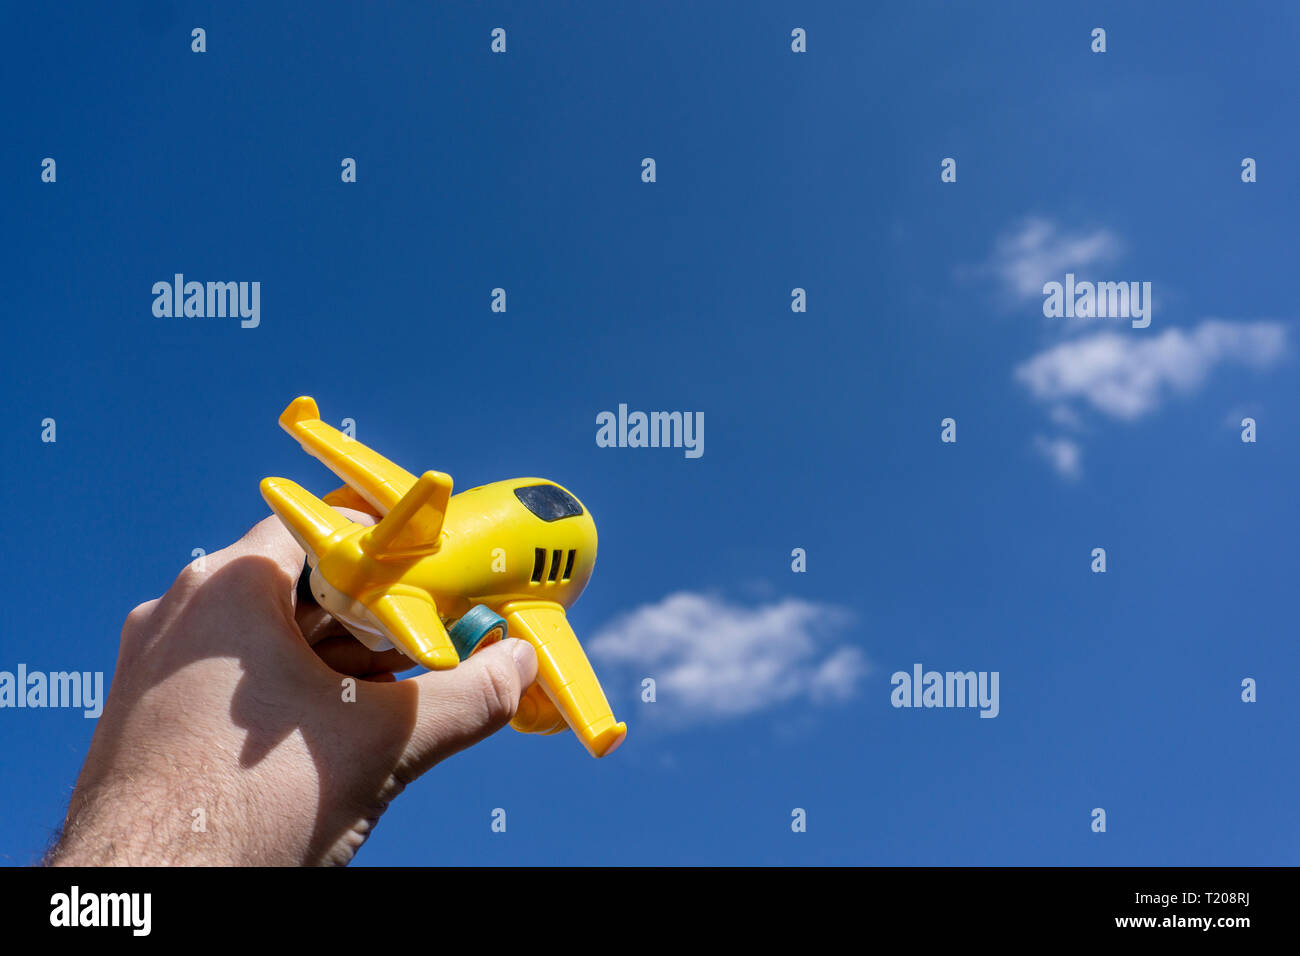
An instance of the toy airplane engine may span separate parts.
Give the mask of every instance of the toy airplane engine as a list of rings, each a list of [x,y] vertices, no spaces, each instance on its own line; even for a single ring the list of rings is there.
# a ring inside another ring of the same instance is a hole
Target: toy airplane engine
[[[526,640],[537,650],[537,681],[525,691],[511,726],[524,733],[553,734],[570,727],[593,757],[604,757],[622,744],[627,726],[618,722],[584,652],[568,622],[565,612],[581,594],[595,566],[597,535],[593,517],[569,491],[552,482],[534,477],[495,482],[452,495],[452,477],[432,470],[417,477],[322,421],[313,398],[300,396],[278,419],[283,428],[347,484],[321,500],[288,479],[268,477],[259,484],[263,497],[306,552],[312,593],[321,606],[373,651],[396,647],[415,662],[435,670],[452,668],[478,650],[508,635]],[[377,511],[381,519],[371,527],[348,520],[331,505]]]

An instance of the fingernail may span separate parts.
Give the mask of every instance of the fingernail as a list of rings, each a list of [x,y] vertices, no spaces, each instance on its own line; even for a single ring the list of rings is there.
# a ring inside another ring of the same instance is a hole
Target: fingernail
[[[515,638],[508,639],[513,645],[511,649],[512,658],[521,677],[527,676],[535,666],[535,652],[527,641]]]

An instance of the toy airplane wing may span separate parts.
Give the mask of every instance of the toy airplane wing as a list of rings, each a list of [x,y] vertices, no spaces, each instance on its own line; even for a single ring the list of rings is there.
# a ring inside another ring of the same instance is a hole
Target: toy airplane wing
[[[279,417],[280,424],[311,455],[321,461],[385,518],[370,536],[371,545],[382,543],[384,551],[393,552],[437,547],[452,486],[451,476],[436,472],[426,472],[419,480],[409,472],[322,421],[315,400],[304,396],[294,400]],[[387,516],[399,519],[389,524]],[[387,524],[387,531],[379,532]]]
[[[506,620],[510,636],[525,639],[535,648],[538,660],[537,682],[589,752],[596,758],[613,752],[622,742],[626,734],[626,724],[615,721],[611,708],[589,662],[568,622],[563,607],[556,603],[536,601],[518,601],[505,604],[500,610]]]
[[[393,589],[362,602],[374,617],[392,643],[413,659],[431,670],[451,669],[458,665],[459,657],[440,619],[434,602],[425,592],[411,588],[399,590]]]

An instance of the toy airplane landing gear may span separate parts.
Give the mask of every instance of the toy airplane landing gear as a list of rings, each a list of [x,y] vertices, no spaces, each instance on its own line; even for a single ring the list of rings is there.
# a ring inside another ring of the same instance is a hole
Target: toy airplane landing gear
[[[597,538],[593,519],[577,498],[556,483],[534,477],[497,482],[452,495],[451,476],[430,470],[418,478],[320,420],[315,401],[300,396],[281,415],[279,424],[348,485],[321,500],[287,478],[265,478],[260,485],[263,497],[306,552],[310,572],[307,585],[316,601],[373,651],[395,647],[428,669],[450,669],[482,648],[511,635],[530,642],[538,653],[538,681],[526,690],[511,726],[522,732],[548,734],[571,728],[593,757],[604,757],[622,744],[627,727],[617,720],[564,611],[582,594],[594,566]],[[366,505],[382,517],[369,527],[348,520],[330,505]]]

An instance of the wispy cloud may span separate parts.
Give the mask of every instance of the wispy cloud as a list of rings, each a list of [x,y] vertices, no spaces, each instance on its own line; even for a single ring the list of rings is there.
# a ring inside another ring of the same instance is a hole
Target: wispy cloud
[[[1081,464],[1082,450],[1078,442],[1065,437],[1046,438],[1042,436],[1035,436],[1035,447],[1039,452],[1064,479],[1077,480],[1082,474]]]
[[[851,698],[870,666],[861,650],[838,639],[850,615],[839,608],[792,598],[760,606],[739,606],[710,595],[681,591],[634,610],[602,629],[586,646],[599,664],[635,670],[638,677],[652,677],[656,680],[657,706],[664,716],[686,721],[698,718],[735,718],[797,700],[821,703]]]
[[[1063,403],[1080,402],[1114,419],[1133,421],[1157,409],[1170,393],[1190,393],[1201,386],[1215,367],[1233,363],[1258,368],[1265,368],[1280,359],[1286,350],[1286,328],[1278,322],[1229,322],[1207,319],[1189,331],[1174,327],[1156,335],[1134,335],[1103,331],[1078,340],[1060,344],[1031,357],[1015,369],[1015,378],[1038,400],[1058,407]]]
[[[1067,404],[1055,404],[1048,410],[1048,416],[1052,422],[1060,427],[1077,431],[1082,430],[1084,426],[1081,418],[1077,412]]]
[[[1009,293],[1017,299],[1025,300],[1042,297],[1043,284],[1054,279],[1059,281],[1066,272],[1079,272],[1089,266],[1117,258],[1122,250],[1122,242],[1105,228],[1087,232],[1065,232],[1048,219],[1029,218],[996,242],[994,253],[985,267],[1001,280]]]
[[[1054,331],[1080,337],[1042,350],[1013,368],[1014,377],[1043,408],[1057,435],[1036,435],[1033,447],[1063,479],[1077,480],[1082,476],[1083,446],[1078,436],[1089,430],[1084,414],[1091,410],[1110,420],[1133,422],[1156,411],[1174,394],[1190,394],[1202,388],[1217,368],[1232,365],[1263,369],[1279,361],[1287,350],[1287,327],[1272,321],[1239,322],[1207,319],[1194,326],[1132,331],[1092,326],[1086,321],[1053,324]],[[1016,224],[996,240],[990,257],[977,271],[997,278],[1007,294],[1017,302],[1041,304],[1045,282],[1062,280],[1067,272],[1086,279],[1090,267],[1119,260],[1127,244],[1109,229],[1071,230],[1046,217],[1029,217]]]

